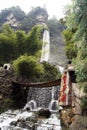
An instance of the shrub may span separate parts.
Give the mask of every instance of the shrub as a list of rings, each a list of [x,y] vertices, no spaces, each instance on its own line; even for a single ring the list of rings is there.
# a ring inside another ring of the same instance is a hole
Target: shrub
[[[44,71],[43,72],[43,67],[37,60],[34,56],[29,56],[25,55],[24,56],[20,56],[20,57],[16,59],[18,60],[13,61],[13,67],[16,74],[16,75],[23,76],[27,77],[28,78],[32,79],[36,77],[39,77]]]

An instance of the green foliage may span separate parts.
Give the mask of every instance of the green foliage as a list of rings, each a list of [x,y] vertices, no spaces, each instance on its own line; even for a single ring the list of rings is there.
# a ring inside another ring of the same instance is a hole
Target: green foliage
[[[83,111],[87,109],[87,96],[82,96],[81,101],[82,101],[81,108],[82,106],[82,111],[85,112]]]
[[[82,82],[83,82],[87,81],[87,57],[83,60],[76,59],[76,69],[77,81]]]
[[[21,30],[17,30],[19,31],[16,31],[16,37],[17,51],[17,56],[18,58],[21,54],[22,55],[26,53],[26,42],[27,36],[25,32]]]
[[[72,7],[69,12],[69,15],[67,17],[67,25],[69,29],[76,28],[77,28],[76,35],[76,40],[82,40],[82,42],[84,37],[84,40],[87,39],[86,36],[87,38],[87,14],[86,16],[87,8],[87,1],[86,0],[80,1],[82,0],[74,0],[74,1],[71,7]]]
[[[13,61],[13,67],[16,73],[16,74],[21,76],[21,75],[25,77],[30,78],[30,80],[34,81],[33,80],[34,78],[38,78],[42,75],[40,74],[43,74],[43,67],[37,60],[34,56],[29,56],[25,55],[24,56],[20,56],[20,57],[16,59],[18,60]]]
[[[85,93],[87,93],[87,83],[85,82],[84,82],[80,84],[80,88],[84,90],[82,91]]]
[[[81,40],[81,43],[78,53],[78,56],[80,60],[82,60],[86,58],[87,54],[87,42],[86,44],[83,40],[83,45]]]
[[[20,56],[20,57],[16,59],[18,60],[14,60],[12,65],[15,72],[18,77],[18,75],[20,76],[29,78],[31,81],[35,82],[52,80],[56,79],[61,77],[61,74],[60,73],[55,66],[51,65],[50,64],[46,62],[42,63],[38,62],[36,58],[33,56],[29,56],[25,55],[24,56]]]
[[[48,27],[44,25],[34,25],[39,22],[41,22],[39,18],[42,16],[45,22],[47,20],[48,16],[47,11],[44,9],[39,7],[35,8],[32,9],[26,17],[24,13],[22,12],[21,11],[19,7],[14,7],[7,9],[2,12],[1,11],[0,18],[2,19],[2,15],[5,17],[9,16],[11,14],[11,10],[14,17],[18,20],[25,20],[21,22],[26,26],[28,34],[21,30],[16,30],[14,31],[9,25],[5,25],[1,28],[0,39],[0,59],[2,63],[0,64],[5,64],[3,63],[7,62],[13,61],[13,67],[17,75],[21,75],[29,78],[33,80],[31,81],[39,81],[52,80],[58,78],[59,78],[60,75],[56,68],[47,63],[42,64],[37,62],[37,61],[40,57],[42,46],[43,41],[42,40],[42,36],[44,29],[48,29]],[[51,19],[53,20],[49,20],[49,26],[52,33],[53,30],[56,35],[61,32],[60,31],[58,31],[63,29],[63,27],[59,21],[56,20],[58,19]],[[17,14],[20,15],[19,19],[18,18]],[[23,29],[26,27],[22,28],[22,26],[20,27]],[[38,58],[36,60],[35,56],[36,57]],[[24,21],[26,21],[26,25],[25,23]],[[3,19],[2,21],[4,20],[6,19]],[[6,21],[2,22],[4,23]],[[52,24],[52,29],[51,27]],[[17,12],[16,10],[17,8]],[[7,10],[7,14],[6,12]],[[34,55],[35,57],[33,57]],[[30,56],[31,55],[33,56]],[[15,60],[16,59],[18,60]]]
[[[65,44],[69,44],[69,42],[71,42],[74,34],[71,30],[67,29],[62,32],[62,33],[64,37],[66,42],[68,42]]]
[[[43,26],[39,25],[35,26],[34,26],[30,32],[29,32],[26,43],[27,45],[27,53],[32,55],[36,55],[34,54],[38,52],[37,51],[41,50],[42,44],[42,38],[41,40],[42,36],[41,35],[43,30]]]
[[[75,44],[74,37],[76,29],[75,31],[75,29],[71,30],[67,29],[63,31],[62,34],[65,40],[66,48],[65,47],[66,53],[67,58],[71,60],[72,59],[76,57],[77,55],[78,50]]]
[[[86,85],[87,81],[87,12],[86,14],[87,10],[87,0],[73,0],[73,2],[71,8],[69,8],[69,12],[67,16],[67,25],[68,29],[73,30],[71,29],[75,28],[77,29],[74,35],[74,43],[77,44],[78,50],[77,56],[75,60],[74,58],[75,64],[75,68],[77,80],[80,83],[78,84],[82,84],[80,86],[82,87],[85,94],[85,95],[82,96],[82,110],[85,111],[83,110],[87,109],[87,83]]]
[[[2,33],[0,33],[0,64],[2,64],[6,62],[9,62],[15,58],[15,53],[16,43],[16,39],[14,38],[16,38],[13,30],[7,25],[6,24],[3,28]]]
[[[78,31],[79,31],[78,35],[81,34],[81,36],[85,35],[83,34],[87,32],[87,14],[86,16],[87,8],[87,1],[86,0],[80,1],[82,0],[75,0],[74,8],[73,8],[75,15],[75,23],[79,25],[79,27]]]
[[[73,43],[70,43],[70,44],[66,46],[66,54],[67,58],[71,60],[72,59],[76,57],[77,55],[77,50],[76,46],[73,45]]]
[[[5,64],[3,63],[9,62],[17,58],[21,55],[27,54],[30,55],[36,55],[37,57],[37,54],[39,59],[40,56],[40,52],[42,45],[42,33],[44,28],[47,28],[39,25],[40,26],[34,26],[30,32],[28,33],[30,34],[26,34],[24,31],[20,30],[15,31],[8,25],[4,25],[2,28],[2,32],[0,34],[0,59],[1,63],[0,64]]]
[[[43,73],[42,78],[44,81],[53,80],[57,79],[61,77],[61,74],[60,73],[54,65],[50,65],[49,63],[45,62],[41,63],[43,64],[44,70],[44,75]]]
[[[14,30],[7,24],[6,24],[2,26],[2,33],[7,36],[10,36],[14,35]]]
[[[81,82],[82,81],[86,81],[87,79],[87,66],[86,68],[87,60],[87,48],[86,50],[87,46],[87,32],[86,27],[87,29],[86,25],[87,27],[87,16],[85,12],[87,11],[87,2],[86,0],[80,1],[82,0],[74,0],[74,1],[71,7],[72,7],[69,12],[69,15],[67,17],[67,25],[69,30],[73,30],[71,29],[76,28],[76,30],[74,34],[74,44],[77,44],[77,46],[79,50],[77,54],[76,63],[76,68],[77,80]],[[68,40],[71,42],[73,39],[72,35],[71,37],[71,40]],[[80,45],[78,45],[78,43],[80,40]],[[73,21],[73,25],[72,23],[71,21]]]

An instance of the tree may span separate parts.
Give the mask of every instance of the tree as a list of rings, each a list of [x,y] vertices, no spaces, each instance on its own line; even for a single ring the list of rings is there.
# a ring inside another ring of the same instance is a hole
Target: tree
[[[44,68],[44,74],[40,77],[44,77],[41,79],[45,81],[53,80],[57,79],[61,77],[60,71],[57,69],[55,65],[52,65],[47,62],[44,62],[42,63]]]
[[[2,33],[0,33],[0,64],[4,64],[5,62],[9,62],[14,59],[16,58],[16,52],[15,54],[16,50],[16,37],[14,32],[13,29],[9,28],[11,27],[7,25],[4,25],[2,31]]]
[[[16,75],[18,76],[22,76],[24,78],[28,78],[29,80],[30,81],[35,82],[44,81],[53,80],[58,78],[62,75],[60,73],[54,65],[50,65],[50,64],[46,62],[42,63],[39,62],[35,56],[21,55],[23,56],[21,56],[15,60],[13,61],[12,65]]]
[[[75,38],[75,44],[77,45],[78,49],[78,53],[76,58],[74,62],[75,64],[75,68],[77,77],[77,81],[80,82],[81,86],[85,90],[84,83],[87,82],[87,12],[86,14],[87,10],[87,0],[73,0],[73,4],[71,9],[70,10],[69,15],[67,17],[67,27],[70,29],[77,28],[76,32],[75,33],[74,40]],[[82,101],[84,101],[84,103],[82,104],[86,103],[85,102],[87,98],[87,91],[85,91],[86,94],[85,98],[83,97],[81,98],[85,99],[85,101],[83,99]],[[87,105],[85,106],[86,105],[82,105],[84,106],[84,110],[85,108],[87,109]],[[86,86],[87,88],[87,83]]]
[[[13,67],[17,75],[24,77],[26,77],[30,79],[30,81],[35,81],[35,79],[39,79],[41,75],[42,75],[44,71],[43,72],[43,67],[37,60],[34,56],[30,56],[24,55],[22,56],[21,56],[15,60],[13,62]]]
[[[65,47],[66,55],[69,60],[73,60],[72,59],[77,57],[77,54],[78,50],[76,44],[75,46],[74,35],[76,31],[74,28],[74,31],[69,29],[65,29],[62,33],[63,36],[65,40]]]
[[[14,33],[16,33],[16,37],[17,51],[17,56],[18,58],[21,54],[22,55],[26,53],[26,42],[27,36],[25,32],[21,30],[19,30]]]
[[[87,11],[87,2],[86,0],[80,1],[82,0],[74,0],[73,5],[72,11],[69,17],[74,15],[74,17],[72,17],[73,22],[74,20],[74,25],[70,26],[70,28],[75,28],[73,27],[78,26],[77,30],[76,30],[75,34],[74,38],[75,36],[75,43],[79,49],[77,57],[77,60],[78,58],[77,62],[76,63],[78,66],[78,59],[79,61],[81,63],[86,60],[87,60],[86,56],[87,58],[87,16],[85,12]],[[79,75],[83,77],[87,76],[86,75],[85,72],[83,75]],[[79,64],[79,67],[83,66],[85,64],[81,65],[83,64]],[[76,72],[79,73],[78,70],[78,68]]]
[[[27,39],[27,53],[30,55],[36,55],[34,54],[38,52],[37,51],[41,50],[42,44],[42,35],[41,35],[44,27],[40,25],[37,25],[32,28],[32,29],[29,33]]]

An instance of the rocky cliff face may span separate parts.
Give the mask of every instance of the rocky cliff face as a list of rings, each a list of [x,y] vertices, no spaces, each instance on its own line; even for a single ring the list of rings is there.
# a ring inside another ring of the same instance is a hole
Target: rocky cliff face
[[[17,29],[21,29],[27,31],[25,32],[29,32],[29,31],[32,27],[32,26],[40,24],[44,26],[45,25],[46,25],[49,26],[49,25],[46,24],[48,23],[46,22],[50,23],[50,26],[49,28],[48,26],[51,35],[52,33],[53,35],[54,36],[50,35],[50,60],[49,58],[50,63],[55,64],[64,65],[66,62],[65,47],[64,40],[62,36],[61,37],[61,33],[63,29],[59,29],[62,28],[63,25],[59,23],[59,28],[57,25],[58,25],[58,21],[56,20],[53,21],[54,23],[53,25],[51,20],[51,24],[50,22],[48,22],[49,21],[48,19],[48,15],[45,9],[44,9],[37,7],[37,8],[30,12],[30,14],[26,15],[23,14],[23,11],[22,13],[19,9],[17,13],[18,14],[22,14],[20,17],[19,15],[15,15],[16,13],[15,14],[16,9],[12,12],[8,10],[8,14],[7,12],[4,17],[5,17],[4,20],[3,20],[0,18],[1,21],[3,21],[2,26],[4,24],[9,24],[12,28],[16,30]],[[53,30],[51,26],[53,26],[55,25],[55,27],[53,27]],[[55,24],[56,23],[56,26]],[[50,28],[51,27],[51,30]]]
[[[11,13],[6,17],[6,21],[2,24],[8,24],[12,27],[14,28],[18,28],[20,25],[20,21],[18,21],[15,17],[13,13]]]
[[[55,37],[51,37],[50,40],[51,40],[50,49],[50,63],[57,65],[57,64],[60,65],[64,66],[66,63],[67,59],[65,53],[65,46],[63,37],[61,35],[61,31],[60,34],[56,35]]]
[[[25,92],[25,88],[23,87],[17,86],[13,86],[12,83],[12,79],[14,78],[14,74],[12,70],[10,69],[8,70],[2,67],[0,67],[0,113],[9,109],[22,108],[23,108],[26,103],[27,96]]]
[[[11,105],[11,101],[10,97],[12,89],[11,88],[11,81],[12,73],[11,72],[6,70],[1,67],[0,68],[0,112],[1,112],[8,109]]]

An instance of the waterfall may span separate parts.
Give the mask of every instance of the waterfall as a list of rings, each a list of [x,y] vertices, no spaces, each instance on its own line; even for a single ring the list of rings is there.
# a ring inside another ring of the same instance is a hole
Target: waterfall
[[[43,37],[43,42],[42,49],[41,58],[40,62],[47,61],[49,60],[50,48],[50,35],[48,30],[44,30]]]
[[[59,110],[59,108],[58,101],[56,100],[51,100],[50,104],[49,105],[49,110]]]
[[[33,88],[31,87],[29,88],[28,101],[27,103],[22,110],[8,110],[8,111],[1,114],[0,115],[0,130],[61,130],[61,123],[59,118],[58,117],[58,112],[57,114],[55,113],[51,115],[51,117],[44,119],[44,118],[39,120],[39,109],[37,108],[41,107],[49,109],[48,108],[48,104],[50,110],[58,110],[58,102],[55,97],[56,97],[55,89],[54,87],[46,88]],[[44,30],[43,37],[42,53],[41,56],[41,62],[50,60],[49,59],[50,47],[50,39],[49,32],[48,30]],[[58,92],[57,89],[56,87],[56,92]],[[50,100],[50,98],[51,99],[51,103]],[[50,105],[49,103],[50,102]]]
[[[49,110],[58,110],[59,106],[58,105],[58,101],[54,99],[56,98],[54,96],[55,92],[54,85],[52,88],[52,98],[50,103],[49,104],[49,108],[48,106]]]
[[[52,87],[52,100],[54,100],[54,87]]]
[[[57,67],[61,73],[62,74],[64,70],[64,67],[63,67],[59,65],[57,65]]]
[[[1,114],[0,117],[0,130],[62,130],[61,125],[60,119],[57,113],[57,116],[56,113],[50,114],[52,115],[48,118],[42,118],[42,120],[40,119],[39,121],[38,115],[38,111],[34,113],[35,112],[23,111],[18,110],[12,111],[14,110],[8,110],[8,111]]]
[[[34,100],[30,100],[24,107],[24,110],[32,110],[37,108],[37,105],[35,101]]]

